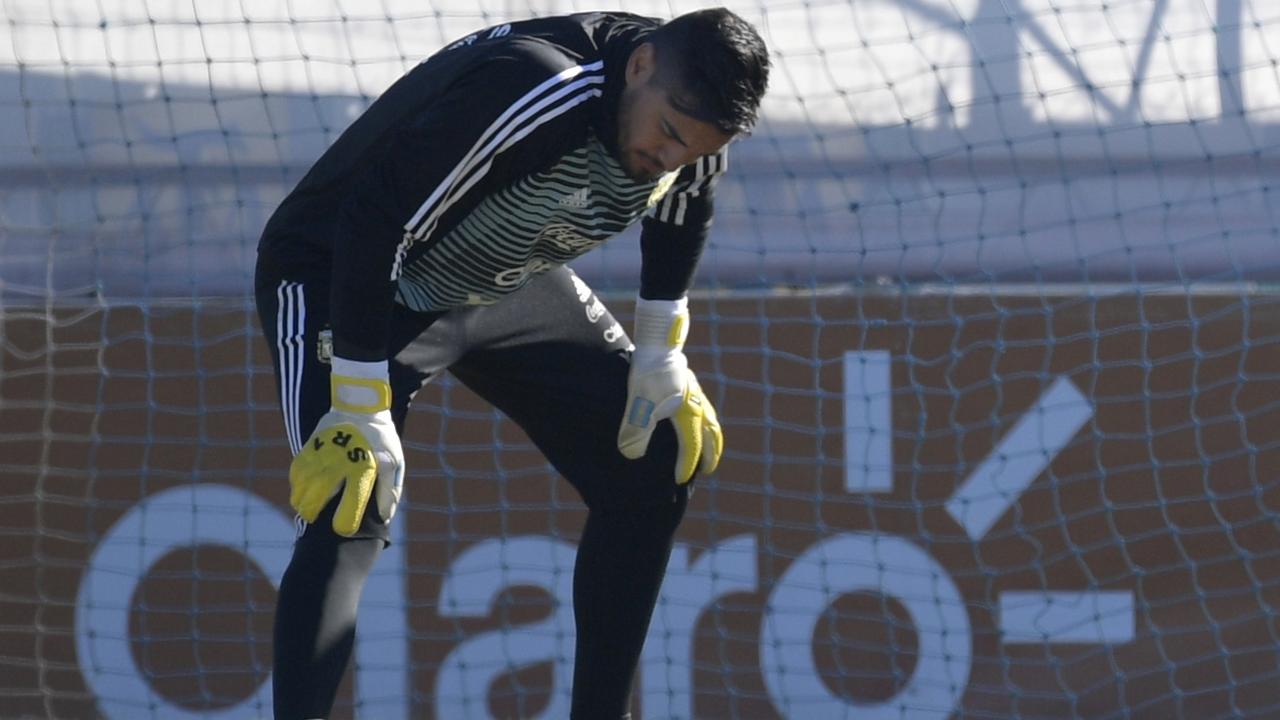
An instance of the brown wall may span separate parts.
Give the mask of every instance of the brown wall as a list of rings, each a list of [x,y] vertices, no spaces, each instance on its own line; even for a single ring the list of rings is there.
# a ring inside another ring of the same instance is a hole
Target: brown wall
[[[1280,497],[1274,478],[1280,455],[1280,316],[1273,296],[858,296],[697,301],[690,357],[721,412],[729,447],[720,472],[697,491],[678,540],[696,552],[744,535],[755,538],[759,590],[727,596],[700,617],[695,633],[695,705],[699,717],[779,718],[761,672],[762,615],[775,582],[806,549],[845,532],[908,539],[944,568],[961,595],[972,633],[972,662],[960,709],[978,716],[1099,717],[1130,711],[1130,717],[1264,716],[1279,704],[1280,535],[1272,519]],[[76,649],[76,601],[84,568],[100,539],[143,497],[191,483],[220,483],[244,489],[287,512],[287,458],[270,369],[249,308],[205,302],[198,307],[4,308],[0,322],[0,716],[88,717],[97,713]],[[566,483],[554,478],[522,434],[454,383],[444,383],[420,394],[407,437],[407,499],[397,520],[406,531],[414,716],[428,715],[440,660],[462,640],[503,625],[536,621],[551,612],[544,592],[516,588],[490,617],[451,620],[435,611],[443,575],[459,552],[503,533],[575,538],[583,515]],[[151,568],[132,599],[129,627],[134,662],[152,674],[151,689],[172,702],[197,710],[230,706],[252,693],[269,672],[273,585],[247,557],[226,548],[203,546],[169,554]],[[1093,406],[1093,416],[985,537],[973,542],[946,510],[945,501],[1057,376],[1066,376]],[[866,704],[894,697],[911,682],[920,636],[899,601],[883,594],[842,595],[822,616],[812,649],[829,692]],[[1010,590],[1124,590],[1133,592],[1135,637],[1125,644],[1005,644],[998,637],[997,598]],[[895,488],[889,494],[851,494],[844,491],[842,354],[857,349],[892,353]],[[551,673],[545,664],[514,673],[490,687],[489,705],[500,718],[537,711]],[[351,714],[349,679],[342,711]]]

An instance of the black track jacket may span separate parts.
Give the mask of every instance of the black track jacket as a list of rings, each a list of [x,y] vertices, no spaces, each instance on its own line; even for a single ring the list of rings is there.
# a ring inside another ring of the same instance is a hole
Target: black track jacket
[[[651,298],[678,298],[688,289],[711,222],[713,186],[727,164],[724,150],[655,181],[637,182],[627,177],[616,159],[617,111],[628,55],[660,21],[622,13],[588,13],[510,23],[482,30],[452,44],[409,71],[369,107],[319,159],[268,221],[259,249],[259,264],[285,276],[331,277],[330,313],[337,355],[356,360],[384,360],[392,302],[423,313],[496,302],[535,275],[581,255],[643,217],[641,295]]]

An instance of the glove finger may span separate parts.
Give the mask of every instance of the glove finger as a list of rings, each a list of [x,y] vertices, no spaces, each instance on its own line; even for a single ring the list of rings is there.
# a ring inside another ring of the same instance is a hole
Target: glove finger
[[[377,477],[376,469],[371,466],[364,466],[357,470],[353,469],[347,477],[343,494],[333,518],[332,525],[335,532],[345,537],[352,537],[359,528]]]
[[[631,426],[625,426],[619,431],[618,442],[618,448],[622,455],[628,459],[633,460],[643,457],[647,451],[652,436],[653,428],[639,428]]]
[[[313,522],[334,497],[343,491],[343,481],[342,477],[332,478],[315,476],[306,485],[300,501],[299,515],[309,522]]]
[[[303,507],[303,502],[306,492],[307,486],[300,476],[301,476],[297,469],[297,460],[291,465],[289,474],[290,484],[290,488],[289,505],[305,520],[311,521],[306,518]]]
[[[337,486],[323,477],[308,459],[300,456],[290,467],[290,504],[302,519],[308,522],[314,522],[319,513],[337,491]]]
[[[291,493],[290,503],[293,508],[302,519],[308,522],[314,522],[318,514],[320,505],[311,499],[311,495],[315,495],[315,488],[307,485],[297,485]]]
[[[378,471],[376,484],[374,489],[377,507],[380,516],[384,522],[390,522],[395,513],[401,494],[404,471],[403,465],[396,463],[394,457],[389,455],[379,454],[377,467]]]
[[[702,453],[700,457],[699,468],[702,475],[712,474],[718,466],[724,447],[723,433],[714,412],[708,403],[706,407],[708,411],[704,414],[702,431],[703,441]]]
[[[676,432],[678,448],[675,469],[675,480],[677,484],[685,484],[691,479],[703,450],[703,418],[702,407],[690,401],[681,407],[672,420]]]

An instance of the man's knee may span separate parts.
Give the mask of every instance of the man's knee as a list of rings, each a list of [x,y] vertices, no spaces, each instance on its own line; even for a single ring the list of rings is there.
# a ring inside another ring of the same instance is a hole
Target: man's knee
[[[670,504],[677,495],[687,494],[688,485],[682,486],[675,483],[675,471],[677,448],[675,433],[668,422],[662,422],[657,426],[645,455],[635,460],[628,459],[621,454],[612,440],[594,452],[575,453],[566,458],[552,459],[553,463],[570,484],[574,486],[590,509],[637,509]]]

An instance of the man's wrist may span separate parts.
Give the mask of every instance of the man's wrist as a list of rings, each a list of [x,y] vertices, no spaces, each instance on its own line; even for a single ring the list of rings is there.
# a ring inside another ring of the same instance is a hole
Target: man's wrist
[[[335,356],[331,360],[331,403],[333,408],[345,412],[356,413],[369,415],[388,410],[391,405],[388,364],[387,360],[373,361],[357,361]]]
[[[688,330],[689,318],[687,296],[674,300],[651,300],[640,297],[636,301],[634,330],[632,338],[638,350],[659,349],[665,352],[682,350]]]

